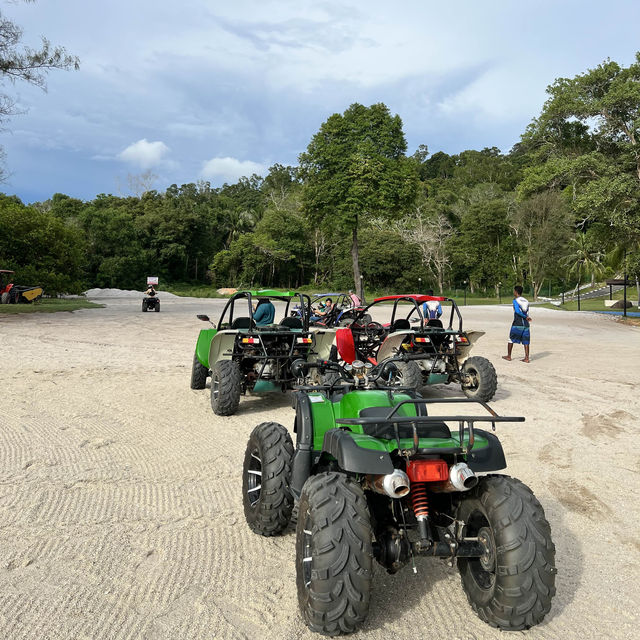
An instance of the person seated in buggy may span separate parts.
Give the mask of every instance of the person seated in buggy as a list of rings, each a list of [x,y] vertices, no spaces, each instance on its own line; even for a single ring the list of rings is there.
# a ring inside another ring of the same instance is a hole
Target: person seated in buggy
[[[310,318],[311,322],[321,322],[326,319],[333,312],[334,306],[331,298],[327,298],[325,303],[320,303],[318,306],[318,310],[314,311]]]
[[[425,301],[423,305],[423,317],[427,320],[427,325],[443,327],[440,318],[442,315],[442,308],[440,302],[436,300]],[[429,296],[434,296],[433,290],[429,289],[425,294]]]
[[[264,326],[272,324],[274,322],[275,312],[275,308],[272,302],[267,298],[262,297],[258,299],[256,307],[254,311],[253,318],[256,326]]]

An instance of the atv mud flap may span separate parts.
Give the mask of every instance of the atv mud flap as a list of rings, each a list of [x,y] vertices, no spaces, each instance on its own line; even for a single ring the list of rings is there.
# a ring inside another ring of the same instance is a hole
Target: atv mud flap
[[[325,433],[323,443],[323,451],[327,452],[337,460],[340,468],[348,472],[368,474],[388,474],[393,472],[394,468],[388,452],[375,448],[366,448],[357,444],[350,432],[339,429],[331,429]],[[370,440],[372,445],[377,444],[376,438],[359,435],[359,441]]]

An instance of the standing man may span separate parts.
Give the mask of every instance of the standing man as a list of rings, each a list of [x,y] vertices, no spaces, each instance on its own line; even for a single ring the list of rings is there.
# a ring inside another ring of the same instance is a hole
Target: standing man
[[[521,360],[529,364],[530,326],[531,319],[529,316],[529,302],[522,296],[523,290],[522,286],[516,285],[513,292],[514,296],[513,302],[514,316],[510,332],[507,355],[502,357],[506,360],[510,361],[511,359],[513,344],[522,344],[524,347],[525,357]]]

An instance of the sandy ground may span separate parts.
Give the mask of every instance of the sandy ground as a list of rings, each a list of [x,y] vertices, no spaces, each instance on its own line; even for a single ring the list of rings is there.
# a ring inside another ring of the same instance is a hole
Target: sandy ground
[[[162,298],[162,313],[140,313],[140,298],[108,299],[106,309],[0,318],[2,409],[0,413],[0,639],[237,638],[311,638],[297,613],[293,532],[271,540],[252,535],[244,522],[241,500],[241,464],[247,437],[257,422],[275,419],[291,428],[293,413],[285,396],[243,398],[237,416],[218,418],[210,410],[209,393],[189,390],[190,367],[197,332],[202,326],[194,313],[218,314],[224,301]],[[487,331],[475,351],[492,359],[500,376],[495,408],[501,413],[526,415],[526,423],[498,426],[509,464],[507,472],[531,486],[547,511],[557,550],[557,597],[543,625],[522,634],[530,638],[637,638],[640,566],[639,497],[640,446],[638,442],[640,331],[596,315],[534,309],[532,364],[502,361],[511,315],[509,306],[464,308],[468,327]],[[478,620],[466,602],[457,572],[437,560],[419,559],[417,577],[407,569],[392,577],[377,566],[370,615],[364,629],[353,637],[371,639],[431,637],[470,639],[506,637]]]

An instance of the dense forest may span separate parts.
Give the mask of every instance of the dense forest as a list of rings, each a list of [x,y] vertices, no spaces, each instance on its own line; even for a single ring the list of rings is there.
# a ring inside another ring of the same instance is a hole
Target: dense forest
[[[163,283],[199,283],[217,286],[250,286],[352,288],[363,278],[368,289],[398,291],[462,288],[495,294],[501,283],[507,290],[518,281],[537,296],[543,287],[565,288],[626,270],[635,279],[640,275],[640,53],[635,63],[625,68],[610,60],[574,78],[559,78],[548,89],[544,107],[508,154],[496,148],[464,151],[458,154],[431,153],[425,144],[409,156],[400,118],[390,114],[386,105],[352,105],[342,114],[333,114],[314,135],[296,167],[274,165],[265,177],[253,176],[214,189],[205,181],[147,191],[136,198],[100,194],[89,202],[61,194],[27,206],[14,196],[0,195],[0,267],[15,270],[17,282],[42,284],[49,294],[80,292],[89,287],[142,288],[146,275],[158,275]]]

